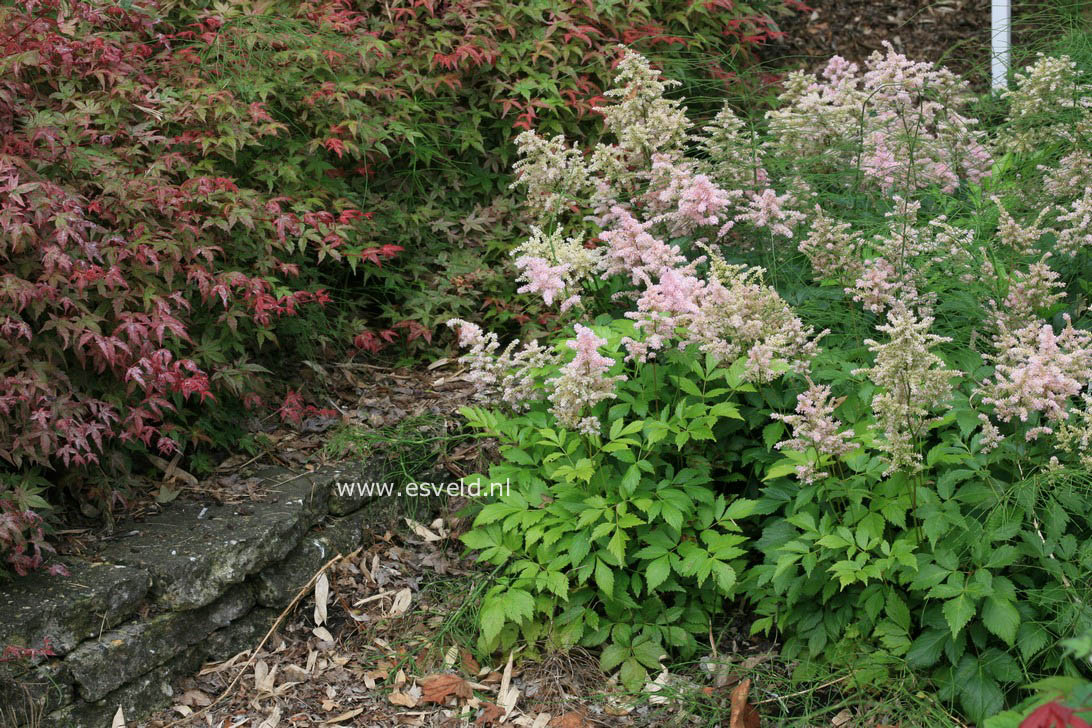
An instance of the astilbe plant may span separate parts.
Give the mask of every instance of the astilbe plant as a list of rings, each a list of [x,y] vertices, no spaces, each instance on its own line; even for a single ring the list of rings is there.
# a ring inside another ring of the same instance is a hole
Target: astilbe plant
[[[709,631],[726,596],[740,596],[754,612],[753,630],[773,632],[804,678],[817,662],[853,662],[855,684],[877,683],[906,668],[933,681],[940,697],[977,722],[1002,709],[1014,684],[1039,671],[1081,671],[1056,641],[1092,627],[1088,593],[1092,559],[1087,469],[1092,426],[1087,315],[1071,302],[1075,273],[1088,265],[1083,216],[1067,214],[1090,182],[1068,148],[1008,148],[1033,97],[1054,91],[1021,75],[1005,134],[992,135],[966,112],[973,100],[963,80],[930,64],[913,62],[889,49],[868,59],[864,72],[836,57],[820,77],[794,75],[764,122],[745,123],[728,108],[695,132],[682,100],[663,97],[669,87],[653,64],[629,52],[619,66],[619,90],[606,94],[605,131],[590,143],[524,132],[516,174],[538,228],[516,252],[528,289],[550,299],[568,333],[521,356],[479,331],[464,339],[473,378],[498,384],[501,371],[518,372],[499,399],[517,407],[467,410],[471,424],[500,439],[502,460],[480,479],[510,480],[514,492],[484,506],[463,541],[500,570],[480,612],[483,650],[525,641],[604,646],[600,664],[634,688],[667,650],[694,651],[693,635]],[[1016,164],[1045,176],[1053,198],[1030,210],[1007,172]],[[1049,154],[1071,160],[1055,172]],[[1064,110],[1085,113],[1085,98]]]
[[[626,685],[636,686],[668,646],[692,653],[720,599],[733,592],[742,540],[734,521],[750,513],[749,500],[717,495],[711,487],[712,466],[702,449],[721,432],[746,431],[737,397],[790,371],[806,371],[819,339],[764,280],[761,269],[729,264],[707,242],[741,225],[787,235],[798,216],[786,211],[789,195],[768,190],[721,190],[706,169],[683,155],[692,133],[682,105],[663,96],[667,86],[645,58],[628,51],[618,67],[619,89],[606,92],[604,140],[583,156],[561,138],[547,142],[532,132],[521,134],[517,182],[526,189],[539,225],[515,253],[525,285],[573,322],[573,335],[545,348],[534,342],[501,349],[496,337],[465,321],[453,320],[482,401],[508,403],[508,411],[467,410],[471,423],[500,438],[505,462],[479,478],[510,479],[519,490],[484,508],[465,540],[505,574],[487,596],[481,612],[483,649],[510,644],[518,637],[563,645],[608,643],[601,661],[606,670],[618,666]]]

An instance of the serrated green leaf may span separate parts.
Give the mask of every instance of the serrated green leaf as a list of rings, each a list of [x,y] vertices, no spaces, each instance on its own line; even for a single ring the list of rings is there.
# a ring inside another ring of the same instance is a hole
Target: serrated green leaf
[[[505,613],[509,621],[520,622],[533,616],[534,608],[534,600],[531,594],[521,589],[510,589],[497,599],[502,602]]]
[[[970,718],[977,723],[981,723],[985,719],[1001,710],[1004,706],[1004,695],[996,681],[987,672],[984,665],[970,655],[965,655],[955,673],[955,680],[959,690],[960,703]]]
[[[622,663],[622,665],[619,676],[624,687],[631,692],[636,692],[642,687],[647,678],[647,672],[643,666],[635,659],[631,658]]]
[[[1017,634],[1017,646],[1023,659],[1028,661],[1044,648],[1050,641],[1050,636],[1046,629],[1037,623],[1025,622],[1019,626]]]
[[[628,648],[615,643],[606,646],[600,656],[600,668],[605,672],[609,672],[622,663],[629,656],[630,652]]]
[[[506,621],[504,605],[495,598],[486,602],[481,609],[479,613],[479,619],[481,627],[482,637],[486,642],[491,642],[500,632]]]
[[[892,588],[888,593],[885,605],[886,612],[893,622],[905,631],[909,631],[911,619],[909,608],[897,593]]]
[[[640,663],[649,668],[655,669],[659,667],[659,662],[661,658],[666,656],[666,652],[661,645],[650,640],[646,640],[633,646],[633,654]]]
[[[785,431],[785,424],[781,421],[776,421],[767,425],[763,429],[763,440],[768,452],[780,441]]]
[[[975,614],[976,610],[974,602],[968,595],[963,594],[945,602],[941,610],[954,638]]]
[[[601,559],[597,559],[594,574],[597,587],[608,597],[613,597],[614,587],[614,574],[610,567]]]
[[[649,593],[653,592],[657,588],[669,577],[671,569],[668,556],[665,555],[649,563],[648,567],[645,574],[646,588]]]
[[[1020,614],[1016,607],[1011,601],[995,596],[990,596],[985,600],[982,610],[982,624],[992,633],[1003,640],[1007,645],[1012,646],[1015,642],[1020,622]]]
[[[632,495],[640,481],[641,477],[641,470],[636,464],[632,464],[627,469],[620,482],[620,486],[623,492],[627,495]]]
[[[925,668],[933,666],[940,659],[944,646],[950,639],[949,633],[941,629],[928,629],[914,640],[906,656],[908,665],[912,668]]]

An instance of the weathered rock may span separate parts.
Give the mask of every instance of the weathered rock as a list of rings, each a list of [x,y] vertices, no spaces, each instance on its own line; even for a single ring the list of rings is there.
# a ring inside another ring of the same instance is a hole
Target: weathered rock
[[[359,546],[367,532],[386,529],[404,504],[403,498],[338,495],[335,482],[377,483],[385,478],[385,463],[364,463],[299,475],[273,468],[258,475],[260,485],[255,500],[236,506],[171,505],[165,512],[126,529],[138,529],[101,549],[94,564],[84,560],[70,564],[71,577],[30,576],[0,592],[0,643],[40,648],[46,638],[61,657],[32,668],[0,663],[0,709],[14,710],[18,720],[34,726],[73,728],[107,727],[120,705],[130,725],[137,725],[149,713],[170,702],[172,679],[195,672],[205,659],[225,659],[259,644],[285,605],[323,564],[337,553],[346,553]],[[140,606],[151,607],[152,618],[135,616]]]
[[[282,474],[279,479],[269,478],[270,499],[247,503],[244,507],[179,505],[140,524],[140,534],[117,541],[100,554],[104,560],[144,568],[153,575],[152,592],[158,606],[168,609],[192,609],[211,603],[230,586],[241,582],[249,575],[269,564],[282,559],[293,549],[301,537],[326,513],[329,489],[315,486],[308,477]]]
[[[84,700],[94,702],[132,680],[169,661],[188,647],[203,640],[216,629],[223,627],[247,613],[254,603],[254,596],[248,585],[234,587],[219,601],[201,609],[164,613],[144,622],[130,623],[103,635],[100,639],[82,644],[67,657],[65,662],[79,686],[79,693]]]
[[[279,615],[279,610],[260,607],[256,607],[243,617],[209,635],[204,642],[208,652],[207,659],[214,661],[225,660],[245,650],[253,650],[272,626]]]
[[[358,510],[365,505],[379,498],[379,492],[370,493],[347,487],[356,484],[378,488],[389,479],[391,463],[383,458],[348,464],[341,464],[321,469],[311,475],[312,482],[329,491],[329,513],[334,516],[345,516]]]
[[[258,604],[270,607],[284,607],[324,563],[339,553],[348,553],[361,544],[363,537],[363,527],[368,515],[362,511],[347,516],[328,520],[322,529],[307,535],[287,558],[262,570],[254,579]]]
[[[35,716],[39,716],[71,703],[75,700],[75,690],[72,677],[65,664],[59,660],[54,660],[27,670],[18,668],[13,664],[0,664],[0,706],[16,718],[18,724],[34,724]],[[4,716],[0,714],[0,725],[5,725]]]
[[[179,677],[195,673],[205,660],[206,649],[202,643],[185,650],[166,663],[134,679],[119,689],[96,701],[78,701],[49,715],[41,724],[42,728],[108,728],[119,707],[123,709],[128,725],[139,725],[138,721],[145,716],[169,704],[174,694],[172,682]]]
[[[47,639],[55,654],[64,655],[73,649],[78,643],[118,624],[133,613],[149,590],[150,574],[143,570],[101,563],[69,562],[69,576],[54,576],[41,572],[18,578],[0,593],[0,645],[12,645],[41,648]]]

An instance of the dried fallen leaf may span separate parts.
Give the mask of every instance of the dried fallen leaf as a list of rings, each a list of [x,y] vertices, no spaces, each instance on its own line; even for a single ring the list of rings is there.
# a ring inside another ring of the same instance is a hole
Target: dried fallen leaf
[[[552,719],[549,724],[550,728],[587,728],[588,724],[580,713],[576,712],[570,712],[563,715],[558,716]]]
[[[330,632],[324,627],[320,626],[313,629],[312,633],[321,640],[325,642],[333,642],[334,638]]]
[[[430,702],[443,705],[452,697],[466,699],[472,696],[472,690],[469,684],[463,679],[453,674],[436,674],[424,678],[420,684],[423,690],[422,702],[426,703]]]
[[[475,676],[480,673],[481,667],[468,650],[462,649],[460,652],[461,664],[464,670],[468,675]]]
[[[168,481],[174,479],[180,480],[191,486],[196,486],[199,482],[195,476],[177,466],[179,458],[175,458],[169,463],[163,459],[153,455],[147,455],[146,459],[150,462],[157,468],[164,472],[164,480]]]
[[[531,724],[531,728],[546,728],[550,721],[551,717],[550,713],[539,713]]]
[[[649,703],[658,705],[669,702],[669,698],[658,694],[668,686],[670,677],[668,670],[664,668],[658,677],[654,680],[647,682],[644,687],[644,692],[649,695]]]
[[[112,721],[111,728],[126,728],[126,723],[124,713],[122,707],[119,706],[118,710],[114,716]]]
[[[453,645],[446,651],[443,663],[446,668],[452,668],[459,656],[459,648]]]
[[[619,717],[629,715],[633,710],[633,706],[615,701],[610,701],[604,707],[604,712],[609,715]]]
[[[261,685],[266,678],[269,672],[268,664],[263,660],[259,660],[254,666],[254,679],[256,688],[260,688]]]
[[[766,652],[745,659],[741,664],[741,668],[744,670],[750,670],[758,665],[771,659],[772,657],[772,653]]]
[[[832,718],[831,723],[834,728],[839,728],[842,726],[846,725],[851,721],[853,716],[852,711],[847,708],[842,710]]]
[[[327,614],[329,591],[329,580],[324,572],[318,578],[315,585],[314,598],[315,598],[314,619],[315,624],[319,626],[325,624],[328,614]]]
[[[408,587],[402,589],[395,594],[389,613],[392,616],[398,616],[407,612],[412,602],[412,592]]]
[[[514,653],[510,652],[508,660],[503,672],[500,685],[498,692],[500,698],[503,698],[508,691],[511,680],[513,668],[513,663]]]
[[[279,665],[274,665],[271,671],[263,661],[260,661],[255,667],[255,687],[259,694],[274,693],[276,675]],[[259,666],[264,669],[259,673]]]
[[[280,722],[282,712],[280,706],[275,706],[272,712],[262,723],[257,726],[257,728],[277,728]]]
[[[499,725],[503,719],[504,711],[500,706],[490,702],[485,702],[482,704],[483,712],[475,722],[475,726],[492,726]]]
[[[751,684],[751,680],[747,678],[742,681],[731,691],[731,710],[729,728],[760,728],[760,719],[756,709],[747,701]]]
[[[449,534],[444,522],[443,518],[436,518],[429,526],[430,529],[442,538],[447,538]]]
[[[388,701],[392,704],[410,708],[416,707],[418,701],[414,697],[395,690],[388,697]]]
[[[320,725],[329,725],[339,723],[355,717],[363,712],[364,708],[358,708],[342,713],[334,717],[321,722]]]
[[[415,535],[423,539],[426,543],[431,542],[436,542],[442,540],[442,536],[435,533],[423,524],[409,518],[404,518],[405,521]]]
[[[184,692],[179,702],[185,706],[190,706],[203,707],[211,704],[211,698],[206,694],[200,690],[192,689]]]

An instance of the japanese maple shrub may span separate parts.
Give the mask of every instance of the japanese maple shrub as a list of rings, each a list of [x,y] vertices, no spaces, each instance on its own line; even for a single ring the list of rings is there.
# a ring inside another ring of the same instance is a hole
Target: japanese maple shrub
[[[342,201],[326,207],[242,186],[216,173],[211,157],[256,145],[285,130],[257,104],[240,108],[229,97],[191,94],[173,59],[173,44],[158,28],[158,10],[150,5],[21,2],[1,8],[0,67],[0,401],[0,457],[13,472],[0,486],[0,557],[22,572],[41,562],[42,473],[51,468],[83,470],[75,494],[109,503],[113,490],[105,474],[119,464],[113,454],[136,448],[169,455],[209,437],[215,420],[197,413],[215,403],[220,419],[229,419],[231,402],[255,404],[271,396],[256,375],[266,371],[254,358],[262,342],[275,342],[277,321],[329,300],[309,275],[298,289],[291,283],[335,248],[362,235],[363,214]]]

